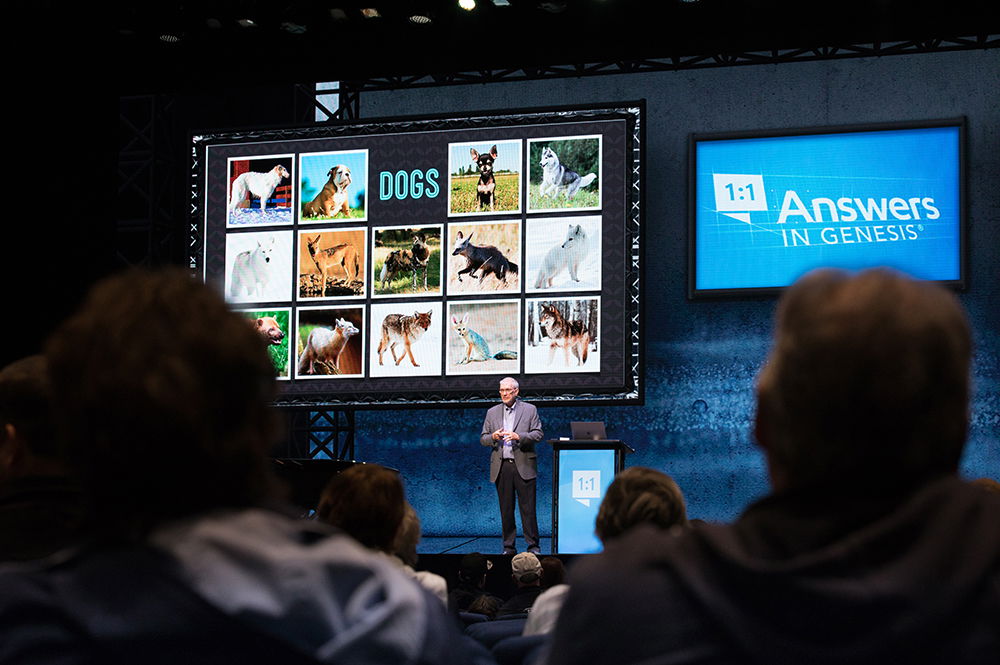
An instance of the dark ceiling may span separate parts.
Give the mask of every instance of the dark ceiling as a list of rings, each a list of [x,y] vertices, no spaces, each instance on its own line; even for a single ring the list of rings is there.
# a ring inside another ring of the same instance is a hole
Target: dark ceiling
[[[321,2],[300,0],[173,2],[150,0],[118,11],[116,68],[120,93],[139,93],[216,86],[237,86],[332,80],[362,82],[393,76],[447,76],[467,72],[689,57],[900,42],[926,42],[971,37],[982,41],[1000,31],[994,3],[981,0],[722,0],[509,0],[509,6],[497,6],[490,0],[477,0],[474,11],[460,10],[456,0],[328,0]],[[413,24],[408,17],[419,12],[431,18],[430,24]],[[363,18],[361,7],[377,7],[381,18]],[[166,44],[160,35],[175,34],[180,41]],[[238,19],[253,19],[254,27],[239,27]]]

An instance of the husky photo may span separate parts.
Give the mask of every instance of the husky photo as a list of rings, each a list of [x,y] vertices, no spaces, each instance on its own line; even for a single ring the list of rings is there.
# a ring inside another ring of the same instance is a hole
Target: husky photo
[[[525,249],[526,281],[527,291],[574,291],[599,290],[601,286],[601,216],[596,216],[531,219],[527,220]]]
[[[520,222],[493,223],[489,222],[469,222],[460,224],[450,224],[448,231],[449,244],[447,294],[477,293],[519,292],[521,268],[520,249]]]
[[[231,233],[226,235],[225,284],[225,295],[228,302],[239,303],[289,301],[291,292],[292,231],[261,231],[249,233]]]
[[[442,335],[445,328],[442,303],[438,301],[426,302],[408,301],[404,303],[380,303],[371,305],[371,321],[369,343],[369,374],[372,378],[410,376],[440,376],[442,368]]]
[[[528,212],[535,212],[570,209],[583,210],[599,210],[601,206],[601,136],[596,136],[541,139],[529,139],[528,144],[529,182],[528,187]]]
[[[520,362],[520,332],[519,301],[494,300],[490,301],[468,301],[448,303],[447,374],[519,374]]]
[[[525,363],[525,373],[553,373],[600,372],[599,324],[600,320],[600,297],[586,298],[569,298],[558,300],[534,299],[527,301]]]
[[[293,155],[272,155],[264,157],[228,159],[229,184],[226,202],[226,217],[227,227],[235,227],[269,225],[285,225],[293,223],[293,185],[291,168],[294,159]]]
[[[373,229],[372,252],[372,280],[374,296],[403,296],[441,293],[442,248],[441,243],[442,225],[432,225],[420,227],[389,227]]]
[[[449,144],[449,215],[471,215],[521,211],[521,140],[487,141],[482,142]]]

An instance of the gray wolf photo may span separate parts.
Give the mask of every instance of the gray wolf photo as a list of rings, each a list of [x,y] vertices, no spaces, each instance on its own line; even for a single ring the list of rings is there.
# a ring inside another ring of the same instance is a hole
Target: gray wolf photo
[[[527,302],[525,373],[600,372],[599,334],[600,316],[600,300],[597,296],[554,300],[532,299]]]

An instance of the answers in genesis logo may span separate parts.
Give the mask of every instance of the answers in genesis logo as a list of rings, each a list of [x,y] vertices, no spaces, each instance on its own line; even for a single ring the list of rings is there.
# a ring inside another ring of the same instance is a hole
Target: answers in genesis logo
[[[874,196],[864,197],[839,195],[834,197],[814,196],[805,198],[792,188],[782,194],[780,211],[771,228],[771,215],[761,215],[764,219],[754,220],[761,225],[766,225],[779,234],[785,247],[892,242],[916,240],[924,229],[922,220],[937,220],[942,216],[932,196]],[[714,173],[713,177],[716,211],[726,216],[751,225],[751,212],[769,212],[763,176],[759,174],[724,174]]]

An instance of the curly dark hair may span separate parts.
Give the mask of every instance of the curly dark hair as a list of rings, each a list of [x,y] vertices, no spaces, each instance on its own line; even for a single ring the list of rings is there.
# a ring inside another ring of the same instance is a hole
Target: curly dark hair
[[[152,270],[132,270],[108,278],[94,287],[80,310],[57,329],[46,346],[61,437],[67,456],[78,464],[94,497],[99,519],[121,537],[140,537],[161,521],[227,506],[246,506],[263,498],[272,490],[267,455],[275,440],[275,414],[268,406],[275,393],[274,372],[262,340],[242,316],[230,311],[220,294],[179,268]]]

